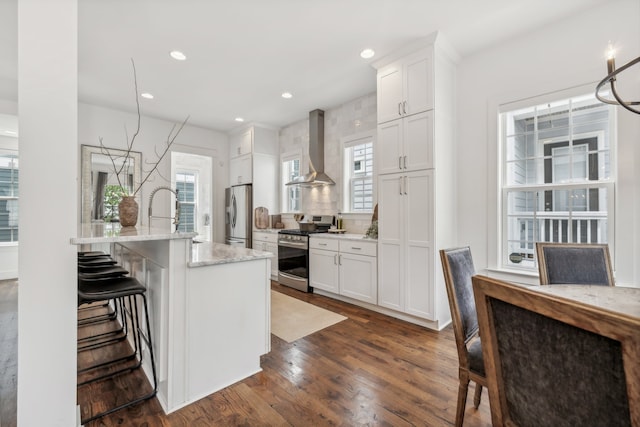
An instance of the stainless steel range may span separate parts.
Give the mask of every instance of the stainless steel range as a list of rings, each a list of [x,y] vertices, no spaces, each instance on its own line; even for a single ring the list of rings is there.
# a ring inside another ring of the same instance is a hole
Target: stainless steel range
[[[333,222],[334,216],[312,216],[309,222],[315,224],[315,230],[310,230],[307,226],[308,230],[294,229],[280,230],[278,238],[278,282],[283,285],[297,289],[306,292],[313,292],[313,288],[309,287],[309,247],[308,240],[310,234],[319,233],[326,233]]]

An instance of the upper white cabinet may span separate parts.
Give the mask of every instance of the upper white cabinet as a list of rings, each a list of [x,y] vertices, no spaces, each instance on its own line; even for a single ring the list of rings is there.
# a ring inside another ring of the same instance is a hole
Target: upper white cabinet
[[[433,164],[433,111],[428,111],[378,125],[378,137],[376,142],[378,166],[378,173],[382,174],[402,172],[432,168]]]
[[[229,185],[253,184],[253,206],[258,207],[262,206],[268,208],[271,214],[279,212],[278,191],[279,168],[278,153],[278,131],[255,125],[237,130],[229,135]]]
[[[377,103],[378,123],[382,123],[433,109],[434,100],[433,81],[433,52],[431,48],[426,48],[401,58],[379,69],[377,75]]]
[[[230,140],[230,158],[235,158],[244,155],[252,153],[253,149],[253,128],[249,128],[239,133],[231,135]]]
[[[252,183],[253,174],[252,165],[252,158],[251,154],[246,154],[239,157],[232,158],[230,161],[230,185],[235,185],[248,184]]]
[[[457,56],[440,35],[436,33],[426,39],[379,60],[374,65],[378,70],[378,135],[376,147],[376,162],[378,174],[378,305],[393,310],[410,320],[435,329],[442,329],[451,320],[438,250],[456,245],[455,225],[456,211],[454,127],[455,121],[455,64]]]

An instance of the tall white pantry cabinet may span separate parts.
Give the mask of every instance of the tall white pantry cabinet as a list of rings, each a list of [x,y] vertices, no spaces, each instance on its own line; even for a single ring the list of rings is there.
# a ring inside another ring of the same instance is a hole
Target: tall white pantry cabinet
[[[377,73],[378,136],[376,150],[377,185],[379,213],[378,248],[378,305],[400,313],[408,320],[438,330],[446,326],[451,319],[438,250],[455,245],[455,210],[456,202],[454,153],[455,79],[457,56],[439,33],[430,36],[373,63]]]

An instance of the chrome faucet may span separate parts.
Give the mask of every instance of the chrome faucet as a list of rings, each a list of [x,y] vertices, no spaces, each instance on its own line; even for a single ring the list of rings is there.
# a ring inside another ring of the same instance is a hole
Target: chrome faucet
[[[180,207],[180,203],[178,199],[179,189],[173,189],[169,187],[165,186],[161,186],[156,188],[151,192],[149,202],[148,212],[148,216],[149,228],[151,225],[151,218],[162,218],[173,219],[173,223],[176,227],[177,232],[179,225]],[[165,189],[171,192],[176,195],[175,208],[175,217],[152,216],[152,208],[153,200],[155,195],[157,191]]]

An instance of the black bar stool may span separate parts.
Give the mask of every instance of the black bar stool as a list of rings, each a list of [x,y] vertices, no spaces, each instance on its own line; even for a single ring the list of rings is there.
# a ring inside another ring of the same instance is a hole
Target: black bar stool
[[[120,300],[127,299],[129,303],[127,308],[122,312],[123,322],[128,323],[130,319],[135,350],[138,356],[135,365],[125,363],[123,368],[97,376],[78,384],[79,388],[87,384],[104,380],[136,370],[142,366],[142,342],[146,343],[149,350],[153,381],[152,391],[109,409],[82,420],[82,425],[89,422],[125,408],[132,406],[155,396],[157,392],[157,377],[146,295],[146,289],[137,279],[128,276],[94,280],[78,279],[78,303],[109,300]],[[146,336],[140,326],[140,316],[137,299],[141,300],[143,306]],[[113,364],[114,360],[106,363]]]

